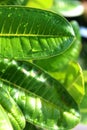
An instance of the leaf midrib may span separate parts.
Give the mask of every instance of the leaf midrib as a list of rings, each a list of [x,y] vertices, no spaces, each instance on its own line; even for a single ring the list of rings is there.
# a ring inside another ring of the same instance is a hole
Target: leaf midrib
[[[7,33],[9,34],[2,33],[4,34],[0,34],[0,37],[8,36],[6,37],[13,36],[18,36],[16,37],[21,36],[30,37],[28,36],[35,37],[33,36],[42,37],[51,37],[49,38],[54,37],[55,38],[56,37],[60,37],[58,38],[65,37],[70,37],[68,38],[72,37],[76,37],[72,35],[66,35],[62,34],[61,36],[61,34],[57,35],[51,35],[39,34],[11,34]]]
[[[31,94],[35,96],[36,97],[40,98],[41,100],[42,101],[43,101],[50,104],[50,105],[58,110],[62,111],[66,110],[57,105],[45,99],[39,95],[37,95],[29,90],[28,91],[25,89],[16,84],[9,81],[0,77],[0,79],[4,84],[4,82],[10,85],[11,87],[11,85],[16,87],[14,88],[16,88],[23,91],[28,94],[30,93]]]

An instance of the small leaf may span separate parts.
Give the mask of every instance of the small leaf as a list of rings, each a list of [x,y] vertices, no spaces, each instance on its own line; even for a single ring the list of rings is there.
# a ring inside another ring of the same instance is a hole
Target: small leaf
[[[12,126],[9,119],[7,114],[3,107],[2,107],[0,103],[0,130],[13,130]]]
[[[70,47],[74,39],[74,32],[72,27],[66,19],[59,15],[49,11],[31,8],[22,7],[14,6],[0,6],[0,20],[1,18],[0,25],[0,57],[3,58],[7,58],[21,60],[37,59],[46,58],[52,56],[58,55],[62,53]]]

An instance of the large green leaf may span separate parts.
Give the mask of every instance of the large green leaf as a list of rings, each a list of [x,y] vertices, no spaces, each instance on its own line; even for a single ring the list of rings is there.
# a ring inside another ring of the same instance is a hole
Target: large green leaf
[[[77,16],[82,15],[84,11],[84,7],[82,6],[81,2],[80,2],[77,0],[54,0],[54,5],[53,3],[52,10],[54,10],[56,12],[60,13],[65,16],[68,17],[73,17]]]
[[[29,8],[14,6],[0,6],[0,49],[0,57],[5,58],[12,58],[21,60],[25,59],[27,60],[32,59],[36,59],[45,58],[63,53],[72,43],[74,39],[74,32],[71,25],[70,25],[66,19],[61,16],[49,11],[41,10],[37,9]]]
[[[31,63],[27,62],[21,62],[9,61],[5,59],[0,61],[0,72],[1,82],[2,80],[1,86],[3,86],[6,91],[10,91],[9,92],[19,105],[23,112],[25,116],[27,121],[32,124],[33,124],[42,128],[45,128],[49,130],[51,129],[54,130],[60,130],[64,128],[69,129],[75,126],[80,120],[80,118],[77,104],[60,83],[56,80],[51,77],[45,72],[39,68],[35,65]]]
[[[10,121],[7,114],[4,109],[1,105],[0,103],[0,130],[13,130],[13,129],[11,125]]]

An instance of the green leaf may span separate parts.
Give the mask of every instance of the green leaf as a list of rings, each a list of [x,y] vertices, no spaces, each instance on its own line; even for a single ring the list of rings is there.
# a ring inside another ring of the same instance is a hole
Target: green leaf
[[[25,119],[21,111],[13,99],[12,97],[11,99],[11,97],[7,91],[3,89],[5,86],[4,87],[5,83],[4,85],[1,81],[0,84],[0,102],[3,107],[7,112],[13,126],[14,130],[22,130],[25,126]],[[7,88],[7,85],[6,86]]]
[[[0,20],[1,18],[0,25],[0,58],[13,58],[19,60],[21,60],[26,59],[24,60],[35,59],[46,58],[52,56],[58,55],[62,53],[69,48],[72,43],[74,39],[74,34],[72,26],[69,23],[66,19],[59,15],[52,12],[51,12],[44,10],[29,8],[14,6],[0,6]]]
[[[66,0],[54,0],[54,5],[53,3],[52,10],[53,10],[58,13],[60,13],[65,16],[68,17],[73,17],[77,16],[82,15],[84,11],[84,7],[82,6],[81,2],[80,2],[77,0],[71,0],[73,1],[69,0],[64,1]]]
[[[1,105],[0,103],[0,130],[13,130],[12,126],[11,125],[10,121],[6,112],[2,106]]]
[[[79,113],[78,106],[74,100],[73,99],[59,82],[51,77],[45,72],[35,65],[31,63],[27,62],[17,62],[13,60],[11,61],[5,59],[0,61],[0,74],[1,80],[3,83],[4,84],[0,84],[4,87],[5,90],[9,91],[10,94],[15,100],[22,110],[28,122],[37,126],[41,128],[51,130],[49,129],[56,130],[60,130],[64,128],[69,129],[70,129],[76,125],[80,121],[80,117]]]

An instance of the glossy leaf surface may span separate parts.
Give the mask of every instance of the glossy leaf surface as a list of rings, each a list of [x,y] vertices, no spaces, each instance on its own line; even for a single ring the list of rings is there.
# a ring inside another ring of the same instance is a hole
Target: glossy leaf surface
[[[75,126],[80,120],[80,118],[77,104],[76,103],[73,99],[67,92],[61,84],[35,65],[27,62],[19,62],[4,60],[3,59],[0,63],[1,72],[0,76],[3,83],[5,84],[4,87],[5,91],[7,89],[11,95],[16,101],[19,105],[23,112],[26,118],[26,120],[32,124],[33,123],[39,126],[39,127],[49,129],[47,130],[54,129],[52,130],[56,129],[57,130],[62,128],[65,127],[68,129],[69,129]],[[8,85],[9,83],[9,87]],[[7,84],[7,88],[6,86]]]
[[[0,20],[1,18],[0,25],[0,57],[3,58],[12,58],[20,60],[27,59],[25,60],[34,59],[46,58],[51,56],[58,55],[64,52],[72,43],[74,39],[74,32],[72,26],[62,17],[61,16],[54,13],[48,11],[42,10],[37,9],[14,6],[13,7],[9,6],[0,6]]]

